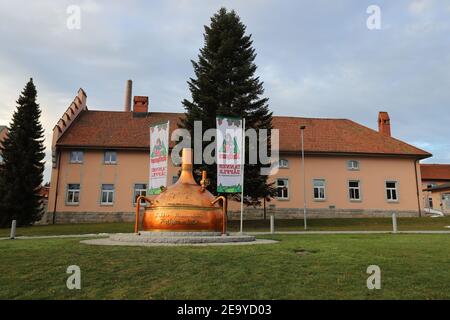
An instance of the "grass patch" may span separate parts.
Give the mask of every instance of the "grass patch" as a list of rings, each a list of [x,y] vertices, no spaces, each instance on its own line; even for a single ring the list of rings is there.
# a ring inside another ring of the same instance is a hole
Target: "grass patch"
[[[37,226],[17,228],[17,236],[34,236],[57,235],[78,234],[101,233],[133,232],[134,226],[131,222],[121,222],[117,223],[65,224]],[[392,231],[392,218],[338,218],[336,219],[308,219],[308,230],[313,231],[376,231]],[[409,231],[414,230],[433,230],[450,231],[446,226],[450,226],[450,217],[436,218],[422,217],[424,218],[398,218],[398,225],[399,230]],[[303,220],[299,219],[275,220],[275,225],[276,231],[303,231]],[[269,220],[248,220],[244,222],[244,231],[248,232],[257,231],[268,232],[270,228],[269,224]],[[234,220],[229,222],[229,231],[239,231],[239,221]],[[7,237],[10,233],[10,229],[0,229],[0,237]]]
[[[450,239],[448,235],[403,235],[280,235],[263,237],[279,240],[277,244],[249,246],[195,247],[120,247],[92,246],[79,243],[78,239],[0,240],[0,299],[450,299],[450,259],[449,255]],[[373,264],[380,266],[382,273],[382,290],[368,290],[366,286],[366,268]],[[82,290],[67,290],[65,283],[67,278],[66,267],[74,264],[80,266],[82,275]]]

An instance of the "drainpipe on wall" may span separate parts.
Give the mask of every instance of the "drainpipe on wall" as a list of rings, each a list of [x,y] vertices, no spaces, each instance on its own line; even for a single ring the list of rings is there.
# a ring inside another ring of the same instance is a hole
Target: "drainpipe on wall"
[[[58,197],[59,181],[60,166],[61,156],[61,151],[58,152],[58,157],[57,161],[58,161],[57,169],[56,184],[55,197],[53,214],[52,219],[52,224],[55,224],[56,222],[56,217],[57,201]]]
[[[415,171],[416,185],[417,191],[418,209],[419,217],[421,217],[422,216],[421,211],[420,198],[420,194],[418,178],[418,174],[417,170],[418,162],[420,160],[416,159],[414,163]]]

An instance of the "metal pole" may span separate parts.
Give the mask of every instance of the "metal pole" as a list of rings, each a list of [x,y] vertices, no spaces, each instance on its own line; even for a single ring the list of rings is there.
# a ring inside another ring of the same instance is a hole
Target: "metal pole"
[[[16,220],[12,220],[10,235],[10,239],[15,239],[16,235]]]
[[[56,217],[57,203],[59,192],[58,194],[59,184],[60,165],[61,159],[61,151],[59,151],[59,153],[55,148],[55,152],[58,152],[57,156],[57,168],[56,183],[55,196],[54,203],[54,207],[52,219],[52,224],[56,224]]]
[[[245,158],[245,118],[243,118],[242,135],[242,145],[241,168],[241,199],[240,226],[240,232],[242,235],[243,231],[243,207],[244,187],[244,178]]]
[[[266,199],[264,196],[263,203],[263,220],[266,220]]]
[[[419,184],[418,174],[417,169],[418,165],[418,161],[417,159],[414,163],[415,171],[416,187],[417,193],[417,197],[418,209],[419,217],[423,216],[422,215],[422,213],[420,201],[420,193],[421,195]]]
[[[302,161],[302,165],[303,185],[303,190],[304,206],[303,210],[304,212],[304,229],[307,230],[307,220],[306,216],[307,212],[306,205],[306,184],[305,169],[305,165],[304,146],[304,132],[305,126],[302,126],[301,129],[301,143]]]
[[[273,212],[270,216],[270,233],[273,234],[274,234],[274,228],[275,230],[274,223],[274,215]]]

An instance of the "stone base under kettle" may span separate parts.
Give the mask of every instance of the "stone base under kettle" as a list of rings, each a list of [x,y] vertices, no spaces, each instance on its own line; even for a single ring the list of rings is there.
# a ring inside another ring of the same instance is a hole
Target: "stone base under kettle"
[[[226,245],[263,244],[276,243],[277,241],[272,240],[256,239],[255,236],[242,234],[229,234],[223,235],[219,232],[145,232],[133,233],[123,233],[111,234],[109,238],[86,240],[80,241],[83,243],[97,245],[139,246],[190,245]]]

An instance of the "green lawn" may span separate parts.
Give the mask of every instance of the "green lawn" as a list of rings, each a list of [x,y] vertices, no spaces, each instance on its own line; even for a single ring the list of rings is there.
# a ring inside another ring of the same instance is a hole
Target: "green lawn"
[[[0,299],[450,299],[450,235],[387,235],[280,235],[263,237],[281,240],[277,244],[245,246],[195,247],[122,247],[94,246],[82,244],[76,239],[0,240]],[[65,285],[67,277],[66,268],[70,265],[77,265],[81,267],[82,281],[82,290],[68,290]],[[382,290],[368,290],[366,286],[366,268],[373,264],[380,266],[382,274],[381,280]]]
[[[36,226],[17,229],[17,235],[59,235],[74,234],[101,233],[132,232],[134,227],[133,223],[98,223],[94,224],[72,224],[58,225]],[[325,230],[334,231],[345,230],[343,231],[354,230],[383,230],[388,231],[392,230],[392,218],[340,218],[338,219],[309,219],[308,224],[309,230],[314,231]],[[450,231],[446,226],[450,226],[450,217],[436,218],[425,217],[423,218],[398,218],[398,224],[399,230],[445,230]],[[276,231],[291,231],[298,230],[303,231],[303,220],[293,219],[287,220],[275,220]],[[250,221],[244,221],[244,231],[269,231],[269,220],[252,220]],[[229,221],[229,231],[239,231],[239,221]],[[0,229],[0,237],[9,237],[10,229]]]

